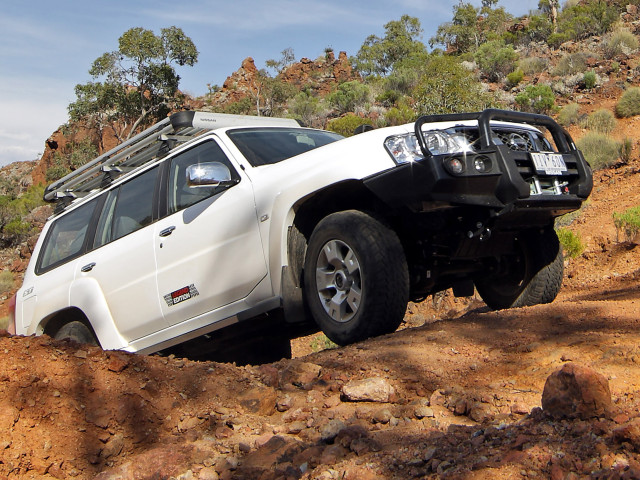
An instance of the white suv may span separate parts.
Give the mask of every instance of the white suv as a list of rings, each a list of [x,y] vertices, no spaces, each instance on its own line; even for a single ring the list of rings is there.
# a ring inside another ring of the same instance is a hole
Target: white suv
[[[339,345],[394,331],[402,320],[408,300],[418,301],[437,291],[453,287],[455,295],[471,295],[475,287],[489,306],[499,308],[549,302],[557,295],[562,279],[562,256],[553,227],[554,217],[578,209],[592,189],[591,170],[566,132],[547,116],[487,109],[481,113],[422,117],[414,124],[368,131],[345,139],[331,132],[302,128],[294,120],[191,112],[178,112],[45,189],[45,199],[58,205],[44,228],[15,301],[15,333],[43,334],[98,344],[104,348],[151,353],[258,316],[284,312],[280,333],[286,335],[286,324],[315,324]]]

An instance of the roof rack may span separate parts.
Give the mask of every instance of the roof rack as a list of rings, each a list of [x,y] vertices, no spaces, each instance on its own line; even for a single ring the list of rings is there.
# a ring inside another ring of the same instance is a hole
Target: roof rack
[[[190,111],[182,111],[168,117],[91,161],[50,185],[45,190],[43,198],[46,202],[58,202],[56,210],[66,208],[74,199],[83,197],[96,190],[104,188],[123,175],[128,174],[140,167],[164,156],[178,144],[192,139],[208,131],[220,128],[239,126],[300,126],[296,120],[279,118],[236,115]]]

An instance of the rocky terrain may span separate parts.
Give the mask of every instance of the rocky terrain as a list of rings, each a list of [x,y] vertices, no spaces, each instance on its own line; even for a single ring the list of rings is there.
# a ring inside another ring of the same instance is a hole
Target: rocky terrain
[[[39,337],[29,338],[2,336],[0,346],[0,478],[199,479],[373,479],[450,478],[470,479],[545,478],[640,478],[640,251],[638,245],[618,241],[610,215],[636,203],[640,186],[640,161],[596,174],[593,197],[571,229],[582,234],[588,249],[578,258],[567,262],[563,292],[553,304],[495,312],[488,311],[480,300],[456,301],[446,294],[409,308],[401,331],[352,346],[315,352],[322,343],[317,336],[293,340],[294,359],[269,364],[240,367],[230,363],[196,362],[174,357],[138,356]],[[548,377],[562,367],[573,369],[557,377],[565,380],[544,387]]]

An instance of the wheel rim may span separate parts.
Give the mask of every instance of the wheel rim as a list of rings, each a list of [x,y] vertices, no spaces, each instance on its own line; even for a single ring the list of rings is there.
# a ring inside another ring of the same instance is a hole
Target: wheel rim
[[[334,320],[341,323],[351,320],[356,314],[360,306],[362,295],[362,281],[360,264],[353,250],[345,242],[338,240],[332,240],[327,242],[319,252],[316,267],[316,287],[321,304],[328,315]]]

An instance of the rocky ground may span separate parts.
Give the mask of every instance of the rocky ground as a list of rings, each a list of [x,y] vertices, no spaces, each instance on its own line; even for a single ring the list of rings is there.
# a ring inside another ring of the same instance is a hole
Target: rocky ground
[[[598,174],[591,202],[569,228],[580,234],[588,247],[583,255],[566,263],[564,289],[554,304],[495,312],[488,311],[479,300],[456,301],[446,294],[409,307],[402,331],[352,346],[315,352],[324,342],[317,335],[293,341],[294,359],[264,365],[240,367],[226,363],[196,362],[174,357],[138,356],[43,338],[0,337],[0,478],[199,479],[400,479],[423,478],[489,479],[534,478],[570,479],[589,478],[640,478],[640,246],[617,238],[610,214],[638,204],[640,177],[637,163]],[[567,364],[595,382],[600,390],[581,390],[584,419],[555,414],[551,403],[542,404],[546,378]]]

